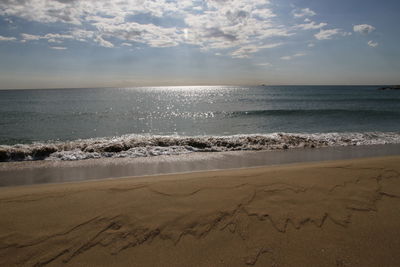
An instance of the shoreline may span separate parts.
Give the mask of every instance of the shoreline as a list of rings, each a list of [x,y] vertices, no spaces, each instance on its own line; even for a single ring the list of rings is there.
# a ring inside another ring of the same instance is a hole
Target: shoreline
[[[125,177],[152,176],[157,175],[236,169],[307,162],[317,162],[396,155],[400,155],[400,144],[389,144],[387,145],[347,146],[316,148],[309,148],[268,151],[245,151],[223,152],[200,152],[181,155],[172,155],[140,158],[102,159],[93,159],[74,161],[29,161],[0,163],[0,187],[17,186],[52,183],[64,183],[80,181],[110,179]]]
[[[0,265],[9,266],[84,266],[237,266],[398,266],[400,262],[400,242],[397,238],[400,234],[400,155],[373,158],[301,163],[250,168],[162,175],[70,183],[0,188]]]
[[[274,132],[276,133],[256,134],[212,135],[190,136],[158,135],[142,135],[132,134],[110,137],[104,137],[63,141],[35,142],[31,144],[0,145],[0,162],[38,161],[43,160],[51,160],[72,161],[88,159],[153,157],[153,156],[189,154],[199,152],[263,151],[289,150],[300,148],[314,148],[387,144],[400,144],[400,132],[371,132],[323,133],[286,133]]]

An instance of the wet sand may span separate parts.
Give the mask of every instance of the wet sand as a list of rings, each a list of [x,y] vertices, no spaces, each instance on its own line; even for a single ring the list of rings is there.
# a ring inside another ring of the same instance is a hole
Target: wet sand
[[[214,171],[95,181],[0,188],[0,266],[63,266],[309,266],[400,266],[400,167],[400,155],[387,157],[306,163],[235,170]]]
[[[0,187],[52,183],[61,183],[79,181],[135,176],[154,175],[189,172],[244,168],[297,163],[302,162],[309,162],[374,157],[394,155],[400,155],[400,144],[390,144],[386,145],[350,146],[335,147],[294,149],[270,151],[257,151],[211,152],[203,152],[172,156],[163,156],[136,158],[109,158],[72,161],[29,161],[0,163]]]

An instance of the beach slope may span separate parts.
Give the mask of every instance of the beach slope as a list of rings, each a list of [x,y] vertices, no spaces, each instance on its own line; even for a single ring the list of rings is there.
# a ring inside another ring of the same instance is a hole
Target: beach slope
[[[307,163],[256,168],[155,176],[63,184],[53,184],[19,187],[0,188],[0,266],[59,266],[63,264],[73,266],[339,266],[400,266],[400,156],[313,163]]]

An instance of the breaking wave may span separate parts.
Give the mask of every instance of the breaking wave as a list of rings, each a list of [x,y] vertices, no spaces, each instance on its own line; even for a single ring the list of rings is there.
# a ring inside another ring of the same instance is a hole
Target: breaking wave
[[[335,146],[370,145],[379,144],[400,144],[400,132],[385,133],[381,132],[368,132],[366,133],[319,133],[311,134],[281,133],[219,136],[171,136],[149,135],[126,135],[115,137],[84,139],[62,142],[53,142],[11,145],[0,145],[0,161],[58,160],[79,160],[97,158],[132,158],[165,155],[176,155],[197,152],[215,152],[257,150],[274,150],[300,148],[313,148]]]

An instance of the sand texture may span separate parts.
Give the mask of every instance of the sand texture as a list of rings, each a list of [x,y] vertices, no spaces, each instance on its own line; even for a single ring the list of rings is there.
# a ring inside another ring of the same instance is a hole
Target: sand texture
[[[208,172],[63,184],[0,188],[0,266],[128,266],[400,266],[400,157],[392,157],[287,165],[247,169]]]

